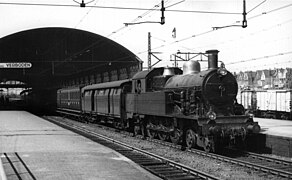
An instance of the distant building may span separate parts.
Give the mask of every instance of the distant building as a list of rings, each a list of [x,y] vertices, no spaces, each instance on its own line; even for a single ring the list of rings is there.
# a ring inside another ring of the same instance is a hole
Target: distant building
[[[267,70],[258,70],[255,72],[252,71],[240,72],[234,75],[236,77],[240,89],[269,89],[273,88],[284,89],[292,89],[292,68],[279,68],[281,69]]]
[[[249,71],[245,72],[241,72],[236,76],[237,78],[238,84],[241,89],[251,89],[249,88],[253,87],[254,84],[255,72]]]
[[[257,70],[256,73],[255,77],[254,86],[256,89],[261,89],[263,86],[263,81],[261,79],[263,71],[261,70]]]
[[[277,69],[276,75],[274,81],[274,87],[277,88],[284,88],[286,83],[286,79],[287,71],[289,70],[285,69],[280,68],[282,69]]]
[[[262,87],[263,89],[267,89],[272,88],[272,82],[273,78],[271,74],[271,71],[269,70],[262,70],[261,79],[263,85]]]

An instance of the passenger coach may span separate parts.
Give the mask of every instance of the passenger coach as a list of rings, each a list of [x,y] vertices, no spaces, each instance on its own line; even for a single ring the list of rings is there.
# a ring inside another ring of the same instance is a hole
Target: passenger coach
[[[125,122],[124,123],[125,117],[125,94],[131,90],[131,80],[119,80],[121,81],[110,82],[91,85],[85,87],[81,89],[81,104],[82,106],[81,111],[85,114],[90,115],[92,121],[101,121],[99,120],[108,121],[112,121],[115,126],[118,127],[124,128],[129,125]]]

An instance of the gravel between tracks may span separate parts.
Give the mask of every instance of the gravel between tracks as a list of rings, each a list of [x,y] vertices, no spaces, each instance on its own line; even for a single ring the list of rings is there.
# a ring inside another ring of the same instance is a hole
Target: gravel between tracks
[[[179,150],[151,142],[143,140],[116,132],[103,129],[99,127],[95,124],[87,124],[74,121],[64,118],[57,118],[61,121],[64,121],[72,123],[77,125],[81,125],[89,130],[96,132],[111,138],[134,146],[138,148],[146,150],[153,153],[194,168],[222,179],[228,179],[232,180],[237,179],[250,180],[256,180],[279,179],[285,179],[280,177],[272,175],[267,175],[264,173],[255,171],[248,168],[243,167],[234,165],[210,158],[206,157],[199,156],[192,153]]]

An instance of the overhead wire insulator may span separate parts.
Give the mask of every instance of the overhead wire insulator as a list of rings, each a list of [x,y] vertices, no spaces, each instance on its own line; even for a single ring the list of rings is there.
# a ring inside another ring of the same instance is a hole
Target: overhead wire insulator
[[[84,2],[84,0],[82,0],[81,4],[80,2],[80,7],[85,7],[86,5]]]
[[[161,19],[161,25],[165,24],[165,18],[164,14],[165,10],[164,4],[164,0],[162,0],[161,3],[161,14],[162,12]]]
[[[243,0],[243,14],[242,12],[243,15],[242,28],[246,28],[247,27],[247,23],[246,16],[247,15],[246,10],[246,2],[247,1]]]
[[[93,0],[89,2],[85,3],[84,0],[81,1],[83,2],[79,3],[78,1],[74,0],[73,1],[79,4],[81,8],[82,6],[82,8],[86,7],[86,4],[88,4],[94,1],[96,0]]]
[[[160,8],[161,14],[161,20],[159,21],[145,21],[139,22],[129,23],[125,23],[124,22],[125,26],[132,25],[140,24],[149,23],[158,23],[162,25],[165,24],[165,18],[164,13],[166,9],[164,5],[164,0],[161,0],[161,10]],[[155,7],[159,7],[157,6],[159,5],[155,6]]]

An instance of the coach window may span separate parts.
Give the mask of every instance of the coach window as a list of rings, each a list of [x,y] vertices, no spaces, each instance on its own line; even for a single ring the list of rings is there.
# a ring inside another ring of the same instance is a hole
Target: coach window
[[[110,95],[109,94],[111,90],[112,89],[106,89],[104,94],[106,95]]]
[[[141,85],[141,80],[137,80],[136,82],[136,86],[135,91],[137,93],[141,93],[141,89],[142,83]]]
[[[99,95],[103,95],[104,94],[104,90],[100,90],[99,93]]]
[[[116,90],[116,94],[120,94],[121,89],[120,88]]]
[[[97,96],[99,94],[99,90],[95,90],[95,92],[94,96]]]

